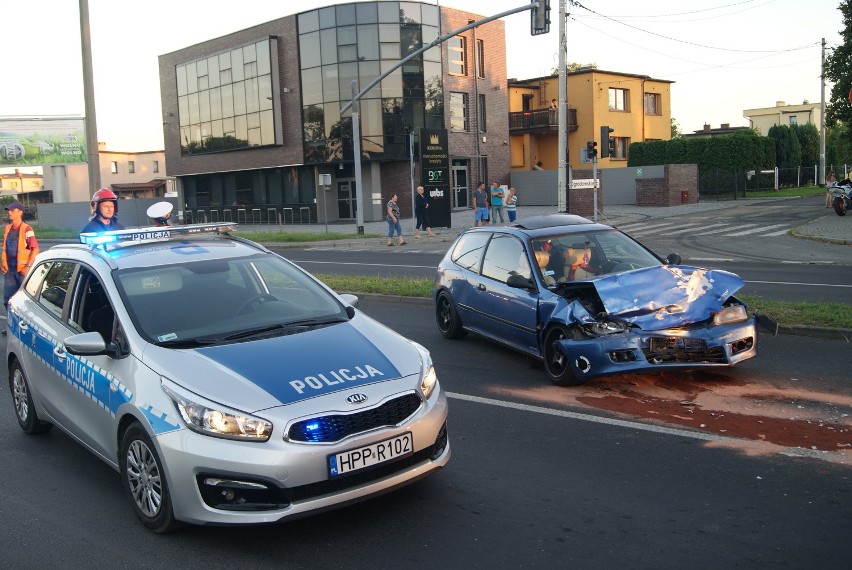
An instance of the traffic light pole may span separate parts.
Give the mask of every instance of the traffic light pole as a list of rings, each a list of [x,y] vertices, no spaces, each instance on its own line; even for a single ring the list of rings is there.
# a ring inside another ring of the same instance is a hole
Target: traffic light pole
[[[593,221],[597,223],[598,211],[598,185],[597,181],[598,177],[597,162],[597,156],[592,158],[593,170]]]

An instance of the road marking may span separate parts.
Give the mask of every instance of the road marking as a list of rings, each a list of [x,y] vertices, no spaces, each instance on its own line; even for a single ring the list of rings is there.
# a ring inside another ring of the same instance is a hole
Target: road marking
[[[768,234],[764,234],[763,238],[764,237],[774,237],[782,235],[786,235],[790,230],[789,228],[775,232],[774,232]]]
[[[287,259],[290,261],[297,264],[310,264],[333,265],[373,266],[378,267],[401,267],[406,268],[429,269],[435,270],[436,266],[434,265],[423,266],[417,265],[390,264],[384,263],[374,263],[352,262],[328,261],[304,260],[297,260],[290,258]]]
[[[748,280],[747,283],[752,283],[769,284],[780,285],[803,286],[829,287],[846,288],[852,288],[852,284],[835,284],[813,283],[782,282],[765,281],[755,280]]]
[[[781,223],[783,224],[778,224],[752,229],[730,234],[726,234],[725,237],[734,237],[751,234],[757,233],[776,228],[781,227],[786,225],[786,223]]]
[[[723,229],[718,229],[707,232],[697,233],[696,235],[700,236],[721,233],[736,228],[721,228]],[[756,224],[742,224],[737,228],[744,228],[753,226]]]
[[[672,222],[670,223],[653,225],[641,228],[642,229],[630,228],[625,228],[625,231],[631,235],[633,235],[653,230],[657,230],[677,225],[677,222]]]
[[[494,406],[547,415],[562,417],[584,421],[639,430],[691,438],[707,441],[738,441],[738,439],[709,433],[697,432],[687,430],[647,424],[631,421],[621,420],[562,410],[548,408],[463,394],[450,392],[445,393],[450,398]]]
[[[695,231],[695,227],[690,227],[690,228],[678,230],[677,231],[662,233],[659,235],[665,236],[669,236],[681,234]],[[725,223],[720,223],[708,225],[701,228],[703,230],[716,227],[722,226],[726,226],[730,225],[730,222],[723,222]]]

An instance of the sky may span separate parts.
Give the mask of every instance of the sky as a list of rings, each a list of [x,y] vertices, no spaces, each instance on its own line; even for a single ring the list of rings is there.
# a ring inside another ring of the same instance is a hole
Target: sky
[[[828,48],[839,45],[842,20],[837,0],[666,0],[639,3],[635,0],[585,0],[568,5],[566,28],[566,62],[596,65],[599,69],[672,80],[672,116],[685,134],[702,129],[704,124],[748,126],[742,110],[774,106],[777,100],[791,104],[820,103],[821,38],[825,38]],[[131,152],[164,149],[157,56],[301,11],[339,3],[332,0],[226,0],[150,0],[134,3],[111,0],[88,0],[98,136],[109,150]],[[30,0],[3,2],[4,85],[0,90],[0,116],[83,116],[85,112],[80,44],[79,0]],[[520,79],[549,75],[558,63],[559,38],[558,25],[559,0],[551,0],[551,32],[531,37],[529,11],[505,17],[508,77]],[[425,0],[432,3],[490,16],[525,5],[525,0]],[[830,83],[825,90],[826,102],[830,95]]]

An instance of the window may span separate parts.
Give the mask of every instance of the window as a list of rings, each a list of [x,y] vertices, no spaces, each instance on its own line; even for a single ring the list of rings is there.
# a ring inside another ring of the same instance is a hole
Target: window
[[[152,169],[153,173],[159,173],[159,162],[158,160],[154,160]]]
[[[448,73],[451,75],[467,75],[466,48],[466,38],[460,36],[456,36],[447,40],[448,46]]]
[[[135,162],[133,161],[128,161],[128,173],[132,174],[135,173]]]
[[[789,124],[792,125],[797,125],[797,116],[795,115],[791,115],[789,118]]]
[[[628,101],[629,103],[629,91],[625,89],[615,88],[609,88],[608,92],[609,96],[609,110],[625,111],[629,111]]]
[[[468,105],[468,94],[464,93],[450,92],[450,125],[452,131],[468,131],[467,113]]]
[[[484,50],[484,40],[476,40],[476,69],[477,77],[481,78],[485,78]]]
[[[38,291],[39,294],[37,300],[40,305],[57,317],[61,318],[68,290],[76,265],[72,263],[64,262],[53,263],[47,271],[47,273]]]
[[[627,159],[627,153],[630,143],[630,139],[626,137],[614,137],[615,145],[615,156],[611,158],[625,160]]]
[[[646,93],[644,102],[646,115],[662,115],[661,102],[661,98],[660,94],[652,93]]]
[[[462,237],[458,242],[452,253],[452,259],[454,263],[464,268],[478,273],[486,243],[490,236],[488,233],[483,232],[481,233],[472,233]]]
[[[112,174],[117,174],[118,172],[118,165],[117,161],[111,161],[110,164],[110,169]]]
[[[496,280],[505,283],[511,275],[519,274],[531,278],[531,272],[525,251],[520,241],[513,236],[497,235],[489,242],[482,268],[482,275]]]
[[[478,128],[479,132],[483,133],[487,132],[486,111],[485,98],[485,94],[479,94],[478,97],[477,114]]]

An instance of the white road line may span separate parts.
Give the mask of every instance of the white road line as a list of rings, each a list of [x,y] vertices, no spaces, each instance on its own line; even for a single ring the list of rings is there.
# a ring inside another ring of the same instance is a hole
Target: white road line
[[[671,232],[661,233],[660,236],[669,236],[681,234],[685,233],[694,232],[696,228],[692,227],[675,231]],[[720,223],[708,225],[701,228],[703,230],[721,226],[726,226],[730,225],[730,222],[723,222],[725,223]]]
[[[674,428],[636,422],[596,416],[580,413],[542,407],[463,394],[450,392],[445,393],[450,398],[494,406],[547,415],[562,417],[584,421],[621,427],[632,429],[685,437],[707,441],[735,441],[738,439],[709,433],[697,432]]]
[[[786,229],[775,232],[769,233],[770,234],[765,234],[761,237],[774,237],[782,235],[786,235],[789,232],[790,228],[786,228]]]
[[[667,227],[675,224],[673,223],[666,223],[662,224],[656,223],[650,224],[641,224],[637,226],[617,226],[624,231],[632,234],[638,231],[645,231],[645,230],[663,227]]]
[[[731,230],[737,228],[722,228],[721,229],[717,229],[707,232],[697,233],[696,236],[708,235],[720,233]],[[744,228],[753,226],[756,224],[742,224],[736,227],[739,228]]]
[[[635,235],[649,232],[650,231],[655,231],[673,226],[678,225],[676,221],[671,223],[661,224],[647,227],[639,230],[631,229],[624,230],[631,235]]]
[[[813,283],[782,282],[767,281],[753,280],[748,280],[747,283],[753,283],[768,284],[779,285],[802,286],[828,287],[847,288],[852,288],[852,284],[835,284]]]
[[[735,233],[727,234],[723,237],[737,237],[739,236],[753,234],[780,227],[788,225],[785,223],[784,223],[756,228]]]
[[[436,266],[432,265],[426,266],[379,263],[348,262],[332,261],[300,260],[296,260],[288,257],[288,260],[294,263],[299,264],[342,265],[368,266],[383,267],[400,267],[407,268],[430,269],[435,269]]]

